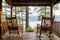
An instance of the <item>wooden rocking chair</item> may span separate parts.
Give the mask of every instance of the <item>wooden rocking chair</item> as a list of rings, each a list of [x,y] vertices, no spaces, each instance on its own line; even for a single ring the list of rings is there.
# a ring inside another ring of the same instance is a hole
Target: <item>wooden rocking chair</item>
[[[40,34],[39,38],[41,36],[42,30],[47,31],[49,30],[49,37],[53,31],[53,29],[54,25],[53,27],[54,21],[54,16],[53,18],[43,17],[42,15],[42,18],[40,30]],[[51,23],[52,20],[52,25]]]
[[[9,34],[11,33],[11,30],[14,30],[12,31],[17,30],[19,36],[19,31],[17,22],[16,17],[11,17],[13,18],[7,18],[7,22],[8,26]]]

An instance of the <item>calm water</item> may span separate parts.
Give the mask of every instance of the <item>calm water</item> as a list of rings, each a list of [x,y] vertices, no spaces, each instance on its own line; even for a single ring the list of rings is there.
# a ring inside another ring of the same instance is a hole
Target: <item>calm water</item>
[[[36,16],[31,16],[29,20],[29,26],[33,28],[37,26],[37,23],[41,24],[41,20],[40,23],[37,19],[39,18]],[[56,21],[60,22],[60,16],[56,16],[55,18],[55,22]],[[24,23],[25,25],[25,22]]]
[[[55,22],[56,21],[60,22],[60,16],[56,16],[55,18]]]

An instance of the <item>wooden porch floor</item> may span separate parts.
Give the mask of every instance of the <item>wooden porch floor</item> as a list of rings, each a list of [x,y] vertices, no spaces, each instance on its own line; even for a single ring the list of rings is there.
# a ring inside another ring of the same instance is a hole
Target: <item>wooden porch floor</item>
[[[19,36],[14,35],[10,37],[7,37],[7,36],[1,40],[40,40],[36,35],[36,33],[32,32],[25,32],[22,37],[17,37]],[[52,40],[50,39],[49,38],[45,33],[42,33],[42,35],[41,40]]]

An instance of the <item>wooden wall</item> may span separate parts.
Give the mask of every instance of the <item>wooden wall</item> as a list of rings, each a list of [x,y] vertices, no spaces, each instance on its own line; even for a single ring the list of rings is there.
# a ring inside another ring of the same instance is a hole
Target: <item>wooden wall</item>
[[[2,32],[1,28],[2,30],[1,25],[1,19],[2,7],[2,0],[0,0],[0,39],[2,35],[1,32]]]
[[[7,22],[2,22],[2,30],[3,28],[2,32],[4,33],[8,31],[8,27]]]
[[[60,22],[55,22],[55,32],[60,34]]]

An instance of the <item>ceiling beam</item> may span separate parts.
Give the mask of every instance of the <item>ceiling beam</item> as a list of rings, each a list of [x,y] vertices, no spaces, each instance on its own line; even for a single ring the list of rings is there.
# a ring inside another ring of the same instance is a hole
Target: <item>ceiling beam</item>
[[[46,5],[51,6],[51,2],[53,2],[54,5],[60,1],[60,0],[6,0],[6,1],[10,6],[12,1],[13,6],[17,6],[15,5],[19,6],[23,5],[24,6],[30,6],[28,5],[34,6],[35,5],[36,6],[41,5],[45,6]]]
[[[50,5],[50,2],[27,2],[29,3],[25,2],[13,2],[13,5]]]

